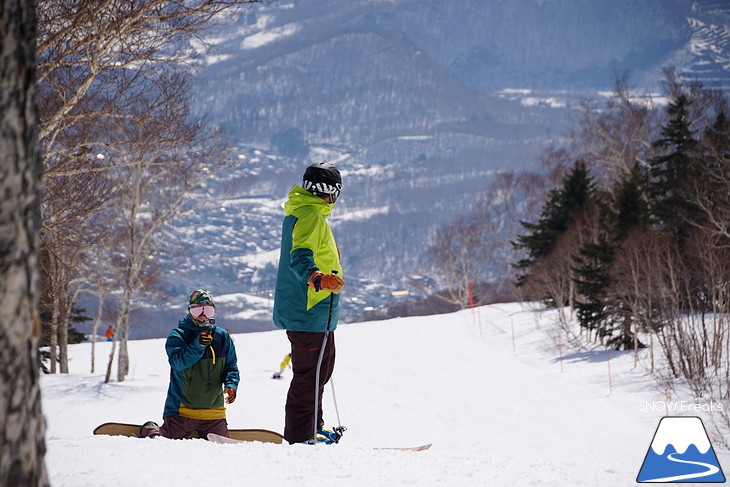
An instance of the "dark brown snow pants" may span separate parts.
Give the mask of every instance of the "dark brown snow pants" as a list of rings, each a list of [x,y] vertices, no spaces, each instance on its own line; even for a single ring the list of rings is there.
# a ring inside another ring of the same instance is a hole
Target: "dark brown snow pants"
[[[290,444],[304,442],[312,438],[314,433],[314,397],[317,363],[324,337],[324,333],[309,332],[287,331],[287,336],[291,344],[293,376],[289,389],[285,409],[285,422],[284,437]],[[330,331],[325,349],[320,370],[320,380],[318,390],[319,401],[318,416],[318,427],[323,426],[322,411],[322,396],[325,385],[331,378],[335,362],[335,346],[334,333]]]
[[[207,433],[214,433],[226,437],[230,437],[226,419],[206,420],[195,419],[178,416],[173,416],[165,418],[162,426],[152,425],[144,427],[141,432],[140,437],[152,437],[160,436],[172,439],[182,439],[196,431],[202,439],[207,439]]]

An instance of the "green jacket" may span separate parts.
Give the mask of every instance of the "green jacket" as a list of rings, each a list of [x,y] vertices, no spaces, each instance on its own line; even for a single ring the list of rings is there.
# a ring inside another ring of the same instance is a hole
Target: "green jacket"
[[[339,252],[332,232],[326,220],[335,204],[325,203],[322,198],[313,195],[299,186],[295,186],[288,195],[288,200],[284,206],[286,216],[283,223],[281,249],[274,300],[273,319],[277,327],[294,331],[324,332],[327,326],[330,296],[332,296],[332,315],[330,330],[335,330],[339,313],[339,295],[322,290],[317,292],[308,284],[308,280],[313,272],[318,270],[326,274],[336,270],[342,278]]]
[[[166,341],[165,346],[170,366],[170,381],[162,418],[177,415],[198,419],[218,419],[225,418],[225,411],[223,389],[228,386],[236,391],[240,379],[235,346],[229,334],[225,329],[214,326],[212,330],[213,340],[210,346],[200,345],[198,338],[202,329],[195,324],[189,314],[179,321],[178,327],[171,331]]]

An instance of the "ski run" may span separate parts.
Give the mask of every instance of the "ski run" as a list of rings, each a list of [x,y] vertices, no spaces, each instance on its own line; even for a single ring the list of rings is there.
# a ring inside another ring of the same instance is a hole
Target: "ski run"
[[[333,380],[341,421],[348,428],[338,445],[216,444],[202,440],[143,439],[92,435],[93,428],[107,421],[141,423],[151,419],[160,423],[169,375],[163,339],[130,341],[131,370],[126,382],[102,383],[111,343],[97,342],[95,374],[90,374],[90,343],[70,346],[70,374],[42,376],[43,409],[47,419],[47,466],[53,487],[179,487],[183,485],[231,485],[372,487],[377,486],[633,486],[660,419],[667,414],[701,416],[722,467],[730,469],[730,454],[722,447],[715,422],[730,405],[704,402],[678,387],[670,393],[648,371],[648,350],[639,352],[637,366],[633,352],[608,352],[603,348],[586,344],[579,349],[566,343],[553,311],[515,303],[491,305],[449,314],[340,325],[335,332],[337,363]],[[242,377],[237,401],[228,407],[229,427],[283,430],[284,404],[292,369],[285,369],[280,380],[271,380],[289,347],[283,330],[233,335]],[[326,427],[337,426],[331,387],[327,385],[324,398]],[[374,448],[430,444],[429,450],[416,452]],[[221,309],[220,325],[225,327],[225,310]]]

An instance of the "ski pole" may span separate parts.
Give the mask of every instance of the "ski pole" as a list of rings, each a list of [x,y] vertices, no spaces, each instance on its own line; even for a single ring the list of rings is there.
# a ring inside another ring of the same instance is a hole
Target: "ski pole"
[[[312,442],[316,444],[316,437],[319,426],[318,422],[319,418],[318,416],[319,402],[319,388],[321,365],[330,330],[332,316],[334,293],[330,293],[327,325],[325,330],[322,344],[316,368],[315,381],[315,396],[314,421]],[[336,274],[337,270],[333,270],[332,273]]]
[[[333,402],[338,424],[338,426],[332,429],[338,434],[338,440],[342,435],[346,429],[342,424],[340,417],[335,391],[334,382],[332,378],[330,378],[330,383],[332,391]]]

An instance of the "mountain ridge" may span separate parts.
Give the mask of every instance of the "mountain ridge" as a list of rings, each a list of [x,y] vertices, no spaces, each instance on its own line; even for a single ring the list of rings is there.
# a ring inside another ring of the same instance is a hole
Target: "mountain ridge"
[[[704,80],[730,90],[730,6],[715,1],[633,0],[582,2],[530,0],[453,2],[398,0],[292,0],[253,6],[232,24],[218,29],[210,39],[217,47],[197,68],[194,107],[210,124],[226,131],[239,165],[206,188],[210,226],[205,238],[191,238],[192,219],[182,218],[169,233],[169,247],[182,247],[163,256],[168,302],[176,301],[202,282],[218,294],[251,296],[250,304],[235,298],[237,316],[257,308],[262,320],[255,326],[270,327],[261,297],[269,294],[275,282],[271,256],[279,246],[281,214],[277,207],[311,161],[333,160],[343,172],[343,194],[331,219],[348,277],[342,319],[363,314],[363,310],[423,295],[407,283],[413,275],[429,276],[427,246],[435,229],[473,211],[476,204],[486,199],[485,189],[500,172],[536,169],[541,150],[548,144],[562,145],[568,118],[585,98],[601,99],[612,87],[615,73],[629,70],[634,89],[653,94],[661,89],[662,67],[674,63],[687,80]],[[177,307],[161,303],[159,314],[170,320]],[[207,263],[194,260],[201,254],[212,256]],[[393,297],[392,291],[409,291],[409,296]],[[140,314],[138,320],[148,322],[158,318]]]

